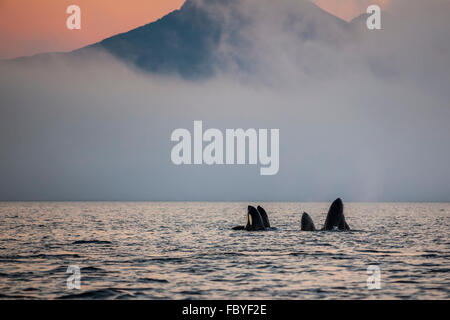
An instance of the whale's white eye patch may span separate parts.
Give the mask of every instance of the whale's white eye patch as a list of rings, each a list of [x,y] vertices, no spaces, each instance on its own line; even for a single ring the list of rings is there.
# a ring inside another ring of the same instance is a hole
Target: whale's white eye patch
[[[251,214],[248,214],[248,220],[250,225],[252,225],[252,218]]]

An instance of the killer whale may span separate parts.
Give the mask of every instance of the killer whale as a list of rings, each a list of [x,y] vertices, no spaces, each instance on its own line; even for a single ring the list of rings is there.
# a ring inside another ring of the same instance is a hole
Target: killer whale
[[[234,230],[260,231],[261,230],[276,230],[276,228],[272,228],[270,225],[269,219],[265,209],[260,206],[254,207],[249,204],[247,211],[247,222],[245,226],[238,226],[231,228]],[[350,228],[345,219],[344,212],[344,206],[342,200],[338,197],[331,205],[328,211],[326,219],[321,231],[349,231]],[[319,231],[316,228],[312,219],[308,213],[303,212],[301,220],[301,231]]]
[[[330,231],[334,230],[343,231],[349,231],[350,228],[345,219],[343,211],[344,207],[342,200],[338,197],[331,205],[328,212],[322,231]],[[301,225],[301,231],[316,231],[312,218],[305,211],[302,216]]]
[[[270,228],[270,224],[267,213],[266,213],[265,209],[258,205],[257,210],[259,212],[263,222],[265,228]]]
[[[312,219],[309,215],[308,213],[304,212],[301,219],[301,230],[304,231],[316,231],[316,229]]]
[[[261,207],[259,205],[257,210],[255,207],[249,205],[248,207],[247,214],[247,222],[246,226],[238,226],[231,228],[234,230],[238,230],[257,231],[266,230],[266,228],[270,228],[270,223],[266,211]]]
[[[322,230],[328,230],[326,231],[338,229],[339,230],[348,230],[350,229],[347,223],[346,222],[345,217],[343,212],[343,208],[344,208],[342,200],[339,198],[332,203],[330,207],[323,227]]]

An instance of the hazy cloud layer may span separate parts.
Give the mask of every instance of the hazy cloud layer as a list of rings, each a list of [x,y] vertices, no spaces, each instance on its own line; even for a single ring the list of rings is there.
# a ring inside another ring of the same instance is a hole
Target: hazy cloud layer
[[[93,54],[88,61],[64,56],[0,65],[0,200],[301,200],[322,201],[340,196],[347,200],[370,201],[450,201],[450,126],[449,85],[450,81],[449,5],[444,1],[396,1],[390,8],[382,31],[372,32],[335,27],[331,33],[329,28],[335,23],[321,17],[292,18],[302,16],[302,6],[290,1],[253,8],[251,0],[244,0],[237,10],[249,23],[240,30],[233,30],[233,15],[226,9],[217,13],[229,23],[229,33],[239,32],[239,42],[230,42],[225,32],[216,53],[218,59],[225,62],[212,79],[192,80],[146,74],[101,52]],[[193,120],[203,120],[204,128],[280,128],[280,170],[277,176],[259,176],[259,166],[174,166],[170,160],[171,132],[178,127],[192,129]],[[299,31],[309,29],[316,37],[299,37]]]

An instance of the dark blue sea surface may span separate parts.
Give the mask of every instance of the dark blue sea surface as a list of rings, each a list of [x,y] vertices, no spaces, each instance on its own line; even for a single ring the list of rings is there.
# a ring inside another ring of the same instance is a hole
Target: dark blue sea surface
[[[231,299],[450,299],[450,203],[345,203],[345,214],[352,232],[300,232],[301,213],[306,210],[319,228],[324,222],[329,203],[260,203],[267,211],[272,224],[277,230],[254,232],[230,230],[233,226],[245,224],[247,203],[137,202],[0,202],[0,299]],[[380,289],[369,290],[367,269],[371,264],[380,267]],[[66,271],[71,264],[80,267],[80,289],[68,289],[66,280],[72,275]]]

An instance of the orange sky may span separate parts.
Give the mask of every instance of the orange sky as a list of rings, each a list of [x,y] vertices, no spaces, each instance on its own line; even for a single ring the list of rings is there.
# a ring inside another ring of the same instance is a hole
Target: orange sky
[[[0,0],[0,59],[53,51],[69,51],[101,40],[112,35],[132,29],[136,27],[153,21],[178,8],[183,4],[184,0],[130,0],[124,1],[102,0]],[[327,10],[347,20],[363,12],[369,4],[382,3],[387,0],[311,0]],[[82,30],[67,30],[66,25],[66,8],[73,4],[80,6],[82,17]]]
[[[369,6],[375,4],[379,5],[384,9],[387,5],[389,0],[310,0],[320,6],[324,9],[335,15],[340,17],[348,21],[366,11]]]

